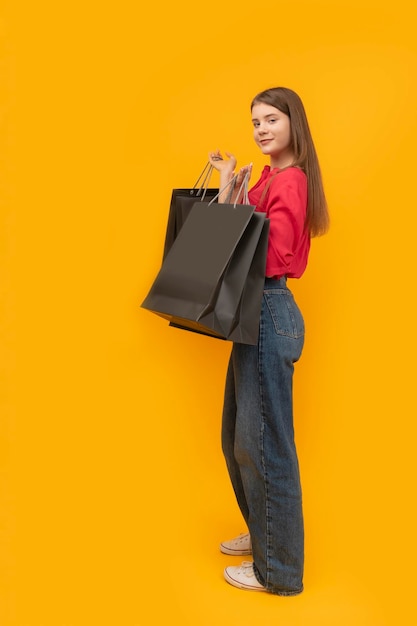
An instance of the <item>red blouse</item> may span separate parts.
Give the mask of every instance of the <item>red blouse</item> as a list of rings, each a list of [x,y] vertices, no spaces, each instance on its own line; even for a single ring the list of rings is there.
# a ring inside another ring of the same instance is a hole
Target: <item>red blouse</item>
[[[259,180],[249,192],[249,198],[250,204],[256,206],[257,211],[265,212],[270,221],[269,240],[266,267],[266,276],[279,278],[284,275],[293,278],[299,278],[304,272],[307,264],[310,245],[310,236],[305,227],[305,222],[307,207],[307,178],[304,172],[295,166],[280,171],[277,167],[271,170],[269,166],[265,166]],[[259,205],[267,181],[277,173],[279,174],[273,178],[261,203]]]

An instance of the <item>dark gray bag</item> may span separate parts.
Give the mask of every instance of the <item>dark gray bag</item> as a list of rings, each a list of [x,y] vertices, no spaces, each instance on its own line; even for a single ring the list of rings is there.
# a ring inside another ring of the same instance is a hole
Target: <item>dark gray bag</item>
[[[190,212],[192,207],[196,201],[215,201],[219,193],[219,189],[208,187],[213,169],[208,162],[196,182],[192,188],[178,188],[172,190],[170,206],[168,217],[163,256],[165,258],[174,241],[186,220]]]
[[[255,207],[250,205],[224,204],[196,202],[181,230],[168,252],[148,295],[142,303],[143,307],[169,320],[172,326],[240,343],[255,345],[258,339],[260,314],[264,285],[269,223],[264,213],[255,213]]]

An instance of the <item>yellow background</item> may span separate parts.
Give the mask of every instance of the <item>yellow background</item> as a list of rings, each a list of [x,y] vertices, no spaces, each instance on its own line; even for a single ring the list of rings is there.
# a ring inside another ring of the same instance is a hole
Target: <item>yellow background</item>
[[[1,401],[0,620],[1,626],[130,626],[178,623],[193,626],[275,624],[301,626],[417,624],[415,605],[416,310],[415,301],[416,238],[415,151],[417,135],[417,48],[411,2],[302,0],[292,3],[199,3],[189,0],[161,3],[119,2],[10,2],[1,3],[0,23],[1,301]],[[320,158],[332,219],[330,235],[314,240],[309,267],[302,280],[291,285],[305,316],[308,337],[295,379],[296,432],[303,482],[306,531],[305,593],[292,599],[239,591],[223,582],[222,568],[234,560],[218,553],[218,542],[244,530],[221,456],[219,437],[223,382],[231,344],[169,328],[166,322],[139,307],[159,269],[172,187],[192,186],[211,149],[233,150],[242,165],[253,160],[255,180],[265,162],[252,141],[249,102],[259,90],[281,84],[297,90],[304,101]]]

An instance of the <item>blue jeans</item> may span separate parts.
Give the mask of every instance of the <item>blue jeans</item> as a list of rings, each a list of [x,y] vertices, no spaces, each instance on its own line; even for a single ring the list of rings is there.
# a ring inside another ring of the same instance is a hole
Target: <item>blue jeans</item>
[[[239,506],[251,536],[255,576],[269,592],[280,595],[294,595],[303,591],[304,537],[301,490],[298,462],[294,439],[292,389],[294,365],[301,355],[304,341],[304,321],[284,278],[278,280],[266,278],[260,321],[259,341],[256,346],[235,343],[232,349],[226,382],[222,429],[222,445],[229,473]]]

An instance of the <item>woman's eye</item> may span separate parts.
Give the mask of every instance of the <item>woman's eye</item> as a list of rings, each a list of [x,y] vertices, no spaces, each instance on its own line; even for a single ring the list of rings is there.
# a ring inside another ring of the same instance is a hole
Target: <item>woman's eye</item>
[[[277,121],[275,120],[277,119],[273,118],[268,121],[271,123],[273,123]]]

